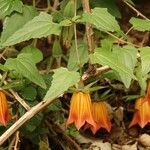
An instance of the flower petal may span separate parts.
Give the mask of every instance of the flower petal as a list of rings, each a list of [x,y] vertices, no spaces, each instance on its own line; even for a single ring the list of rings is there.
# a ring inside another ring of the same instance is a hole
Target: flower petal
[[[134,125],[139,124],[140,127],[143,128],[149,123],[150,123],[150,105],[149,101],[145,98],[140,98],[136,100],[135,108],[135,112],[132,120],[129,126],[130,127]]]
[[[107,107],[105,103],[106,102],[93,102],[92,105],[92,112],[93,118],[96,124],[96,127],[94,127],[90,126],[91,129],[94,135],[100,128],[103,128],[107,130],[109,133],[111,129],[111,124],[108,114]]]
[[[73,93],[71,100],[70,110],[68,119],[66,124],[68,125],[74,122],[77,129],[79,130],[85,123],[86,122],[87,122],[93,126],[95,126],[95,123],[92,117],[91,108],[91,101],[89,93],[78,92],[74,92],[76,93]]]
[[[1,91],[0,92],[0,121],[5,127],[10,118],[9,117],[9,113],[7,101],[5,94]]]

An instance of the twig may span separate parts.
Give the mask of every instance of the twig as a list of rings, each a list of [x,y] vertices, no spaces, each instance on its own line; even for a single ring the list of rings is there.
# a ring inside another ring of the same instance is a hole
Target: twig
[[[54,0],[53,7],[55,11],[60,4],[59,0]]]
[[[61,127],[57,124],[53,122],[52,121],[52,120],[48,118],[49,121],[46,121],[47,126],[49,127],[52,132],[53,130],[57,133],[55,134],[59,134],[59,133],[63,135],[66,140],[70,142],[72,146],[76,148],[76,150],[81,150],[81,149],[77,143],[65,133]],[[50,121],[50,125],[49,123]]]
[[[62,134],[62,138],[60,139],[63,139],[63,136],[66,140],[67,141],[68,141],[72,144],[70,145],[74,147],[78,150],[81,150],[79,146],[73,139],[68,136],[58,124],[53,122],[50,118],[48,118],[48,122],[46,119],[46,123],[49,128],[52,132],[55,131],[54,133],[58,135],[61,134]]]
[[[106,65],[107,66],[101,66],[103,67],[96,68],[96,71],[94,75],[92,76],[94,76],[100,73],[107,71],[111,69],[110,67]],[[87,80],[90,76],[91,75],[87,72],[85,72],[82,77],[81,80],[82,78],[82,82],[83,81]]]
[[[92,25],[90,23],[86,23],[86,31],[87,41],[89,49],[89,52],[92,53],[95,47],[94,44],[93,32]],[[87,12],[90,13],[90,11],[89,0],[82,0],[83,10],[86,14]]]
[[[13,148],[14,143],[15,144],[16,135],[15,137],[14,135],[8,147],[8,150],[12,150]]]
[[[9,48],[10,47],[6,47],[0,55],[0,60],[2,57],[5,61],[6,60],[4,56],[4,55],[7,51]]]
[[[129,33],[133,28],[133,26],[129,28],[125,34],[127,36]],[[122,38],[118,38],[121,40],[123,40],[124,36],[120,37]]]
[[[118,40],[118,42],[125,43],[136,47],[140,47],[140,46],[132,43],[124,40],[121,38],[119,38],[110,32],[106,31],[103,31],[114,38]]]
[[[18,92],[16,92],[11,89],[9,89],[9,90],[17,101],[27,110],[30,110],[30,106],[16,93]],[[6,85],[7,85],[7,81],[2,82]],[[1,80],[2,76],[0,73],[0,78]],[[10,95],[9,93],[8,95]],[[0,87],[0,89],[1,89],[1,88]],[[5,91],[5,93],[6,93],[6,92]],[[12,96],[11,95],[11,97],[12,97]]]
[[[47,100],[48,101],[43,101],[39,103],[33,107],[27,112],[18,120],[5,132],[0,136],[0,145],[1,145],[13,134],[25,123],[33,117],[39,112],[53,102],[53,100],[54,100],[59,97],[55,97],[55,98]]]
[[[98,68],[97,67],[95,75],[105,71],[110,70],[110,67],[108,66],[103,66]]]
[[[17,92],[16,92],[11,89],[9,90],[18,102],[28,111],[31,109],[29,105],[19,96]]]
[[[36,4],[35,0],[33,0],[32,3],[33,7],[37,6],[36,5]]]
[[[137,16],[141,16],[143,18],[147,20],[150,20],[140,12],[130,4],[126,1],[124,0],[123,1],[124,3],[130,7],[133,11],[137,13]]]
[[[20,132],[18,130],[16,133],[16,137],[15,141],[14,150],[18,150],[18,143],[20,142],[19,135]]]
[[[43,101],[39,103],[33,107],[27,112],[18,120],[5,132],[0,136],[0,145],[1,145],[13,134],[25,123],[33,117],[39,112],[46,107],[52,103],[53,101],[54,100],[60,96],[56,97],[52,99],[45,101]],[[98,68],[98,72],[103,71],[101,70],[105,71],[103,70],[108,69],[108,66],[104,66],[102,67],[100,68],[102,69]],[[84,77],[86,78],[87,75],[88,74],[84,75],[85,76],[81,78],[85,78]]]

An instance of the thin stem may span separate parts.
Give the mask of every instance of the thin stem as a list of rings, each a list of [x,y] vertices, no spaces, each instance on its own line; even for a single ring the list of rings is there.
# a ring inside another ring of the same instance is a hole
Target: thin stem
[[[13,134],[24,124],[33,117],[39,112],[52,103],[54,99],[55,101],[55,99],[59,97],[55,97],[55,98],[47,100],[48,101],[42,101],[33,107],[27,112],[18,120],[7,130],[0,136],[0,145],[1,145]]]
[[[131,26],[125,34],[127,36],[129,33],[133,28],[133,25],[132,28]],[[121,40],[123,40],[124,36],[120,37],[122,38],[118,38]]]
[[[17,150],[18,148],[19,143],[20,141],[19,136],[20,132],[18,130],[16,133],[16,138],[14,148],[14,150]]]
[[[18,92],[16,92],[11,89],[9,89],[9,90],[17,101],[24,107],[27,111],[30,110],[30,106],[16,93]],[[7,81],[4,80],[3,82],[6,86],[8,84]],[[0,73],[0,79],[4,78],[3,77]],[[0,90],[1,90],[1,89],[0,88]]]
[[[49,0],[47,0],[47,8],[51,8],[51,5]]]
[[[124,3],[130,7],[133,11],[137,13],[137,16],[141,16],[143,18],[147,20],[149,20],[149,19],[135,8],[130,4],[126,1],[123,0]]]
[[[29,105],[19,96],[17,92],[16,92],[11,89],[9,90],[18,102],[28,111],[31,109]]]
[[[73,26],[74,26],[74,37],[75,47],[77,58],[78,64],[80,68],[80,60],[78,48],[77,35],[76,26],[75,22]],[[74,0],[74,18],[76,15],[76,0]]]
[[[92,25],[90,23],[86,23],[86,29],[87,43],[89,48],[89,52],[92,53],[95,47],[94,43],[93,32]],[[85,13],[90,13],[90,11],[89,0],[82,0],[83,10]]]
[[[141,47],[130,42],[126,41],[121,38],[119,38],[113,34],[107,31],[104,32],[116,39],[120,42],[132,45],[136,47]]]
[[[37,6],[36,5],[36,4],[35,0],[33,0],[32,3],[33,7]]]

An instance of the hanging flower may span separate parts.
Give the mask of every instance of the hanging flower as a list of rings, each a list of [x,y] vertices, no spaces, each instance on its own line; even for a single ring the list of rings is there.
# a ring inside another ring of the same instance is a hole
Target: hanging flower
[[[91,99],[89,93],[80,92],[77,92],[73,93],[71,100],[70,110],[69,115],[69,117],[67,121],[67,125],[68,125],[74,122],[77,129],[79,130],[85,123],[86,122],[92,126],[95,126],[95,123],[92,117],[91,108]]]
[[[136,100],[135,107],[135,112],[132,120],[129,126],[130,127],[134,125],[139,124],[140,127],[143,128],[149,123],[150,123],[150,106],[149,101],[145,98],[140,98]]]
[[[5,94],[1,91],[0,92],[0,121],[5,127],[9,119],[9,111],[7,101]]]
[[[108,113],[107,107],[105,102],[93,102],[92,105],[92,115],[94,120],[96,124],[96,126],[91,126],[91,125],[89,126],[93,133],[94,134],[101,128],[103,128],[107,130],[109,133],[111,129],[111,123],[109,118]]]

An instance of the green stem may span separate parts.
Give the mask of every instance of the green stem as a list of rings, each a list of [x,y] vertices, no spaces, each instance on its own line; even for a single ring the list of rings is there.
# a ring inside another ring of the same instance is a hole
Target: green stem
[[[80,75],[81,73],[81,66],[79,54],[78,47],[77,37],[76,24],[74,23],[73,27],[74,25],[74,35],[75,47],[77,58],[78,64],[80,68]],[[74,0],[74,17],[76,17],[76,9],[77,7],[76,4],[77,6],[76,2],[77,4],[76,0]]]
[[[33,7],[37,6],[36,5],[36,4],[35,0],[33,0],[32,3]]]

